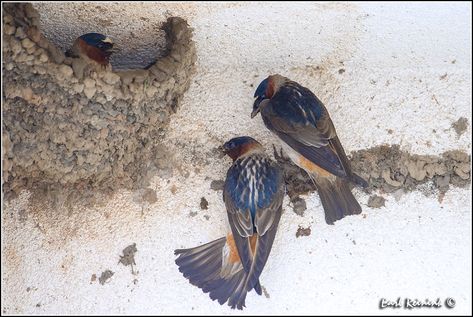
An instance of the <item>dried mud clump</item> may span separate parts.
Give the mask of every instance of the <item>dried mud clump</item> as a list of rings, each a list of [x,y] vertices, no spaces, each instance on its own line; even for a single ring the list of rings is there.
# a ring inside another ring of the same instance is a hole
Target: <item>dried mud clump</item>
[[[200,206],[201,209],[203,210],[207,210],[208,208],[209,203],[208,202],[205,197],[201,197]]]
[[[133,243],[125,248],[122,252],[123,252],[123,256],[120,256],[119,263],[123,264],[125,266],[131,266],[133,271],[133,265],[136,265],[135,258],[135,253],[138,251],[136,247],[136,243]]]
[[[100,277],[99,278],[99,282],[101,285],[105,285],[111,278],[114,274],[115,273],[110,270],[105,270],[107,271],[102,272]]]
[[[371,195],[368,200],[367,205],[372,208],[380,208],[385,206],[385,198],[381,196],[377,195]]]
[[[448,189],[450,184],[457,187],[466,187],[470,182],[470,165],[471,157],[466,153],[457,150],[444,152],[441,156],[427,155],[412,155],[404,151],[401,151],[398,145],[387,146],[386,144],[369,149],[356,151],[352,153],[351,159],[353,170],[369,181],[369,190],[374,189],[389,193],[396,191],[401,188],[408,191],[412,191],[422,184],[431,181],[435,188],[444,192]]]
[[[457,135],[458,138],[467,130],[468,126],[468,119],[464,117],[460,117],[458,120],[453,123],[452,122],[452,127],[455,131]]]
[[[309,236],[311,233],[311,229],[310,227],[306,228],[304,228],[300,226],[299,226],[297,231],[296,233],[296,237],[298,238],[302,236]]]
[[[471,157],[466,153],[457,150],[444,152],[441,156],[425,155],[412,155],[405,151],[401,151],[399,145],[383,145],[375,147],[352,152],[350,158],[353,171],[368,181],[369,185],[365,191],[369,193],[375,190],[387,193],[392,193],[400,190],[407,191],[415,190],[421,184],[431,181],[433,186],[429,191],[431,192],[436,189],[441,193],[445,193],[451,185],[458,187],[465,187],[470,184],[471,174],[470,167]],[[281,153],[278,153],[275,148],[274,155],[279,164],[284,169],[288,195],[292,201],[296,201],[299,195],[309,193],[316,190],[315,186],[305,171],[300,169]]]
[[[184,92],[188,89],[196,60],[196,55],[191,29],[183,18],[169,17],[162,27],[166,34],[167,44],[167,54],[145,69],[113,71],[110,66],[102,68],[78,58],[68,58],[42,34],[39,28],[39,14],[30,4],[3,4],[4,33],[3,38],[3,82],[4,100],[2,109],[4,121],[2,132],[4,193],[8,198],[23,189],[55,185],[80,189],[86,187],[94,189],[99,187],[136,189],[146,185],[150,173],[158,171],[166,160],[165,151],[159,142],[163,137],[171,116],[177,109]]]

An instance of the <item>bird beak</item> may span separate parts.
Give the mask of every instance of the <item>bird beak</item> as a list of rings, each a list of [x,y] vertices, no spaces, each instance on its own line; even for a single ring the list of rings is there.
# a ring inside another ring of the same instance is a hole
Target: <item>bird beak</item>
[[[225,147],[225,145],[222,145],[217,148],[218,152],[218,157],[219,159],[225,156],[228,152],[228,148]]]
[[[251,114],[251,118],[254,118],[260,111],[260,104],[263,99],[262,97],[258,97],[255,101],[253,106],[253,110]]]

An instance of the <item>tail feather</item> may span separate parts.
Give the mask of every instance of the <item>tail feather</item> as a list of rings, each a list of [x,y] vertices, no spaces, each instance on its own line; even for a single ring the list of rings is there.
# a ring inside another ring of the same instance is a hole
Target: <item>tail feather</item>
[[[223,239],[216,240],[210,243],[192,249],[176,250],[174,254],[179,255],[175,262],[179,266],[179,270],[183,273],[185,277],[202,275],[206,268],[210,267],[209,263],[218,264],[219,256],[208,256],[214,254],[216,254],[222,249],[225,242],[225,238],[221,238]]]
[[[255,292],[259,295],[262,295],[262,290],[259,280],[258,280],[254,287]]]
[[[217,300],[222,305],[227,302],[231,295],[235,293],[235,292],[240,293],[241,289],[239,285],[243,279],[244,281],[245,271],[241,271],[236,274],[229,279],[220,278],[212,281],[209,286],[213,289],[210,291],[209,295],[212,300]],[[231,306],[229,302],[230,307]]]
[[[228,301],[229,307],[230,305],[232,309],[236,308],[240,310],[241,310],[245,307],[245,302],[247,293],[246,286],[247,285],[246,280],[247,275],[245,274],[244,278],[241,280],[239,282],[236,289],[229,298]]]
[[[259,280],[259,278],[265,266],[272,248],[273,243],[276,235],[277,229],[282,213],[282,209],[281,206],[277,212],[276,212],[272,227],[263,235],[258,237],[255,250],[255,254],[250,273],[248,275],[246,285],[248,291],[255,287]]]
[[[215,277],[215,273],[220,271],[222,260],[222,249],[226,242],[226,238],[224,237],[201,246],[189,249],[180,249],[175,251],[175,254],[180,256],[175,261],[179,268],[179,271],[194,285],[201,288],[210,280]]]
[[[338,178],[333,182],[327,179],[318,178],[316,181],[316,185],[325,213],[325,219],[328,224],[332,224],[336,221],[341,219],[348,215],[360,214],[362,210],[360,205],[356,200],[351,191],[346,180]]]
[[[221,262],[216,258],[209,261],[203,262],[201,266],[195,267],[190,266],[184,267],[180,267],[180,272],[183,273],[184,277],[188,278],[191,283],[192,284],[197,286],[205,281],[208,281],[213,279],[217,276],[220,271],[221,267]]]
[[[217,300],[222,306],[227,300],[230,307],[241,309],[245,306],[245,300],[247,291],[246,287],[247,274],[240,263],[240,269],[235,271],[232,275],[222,277],[223,250],[227,241],[226,237],[224,237],[195,248],[185,249],[179,249],[174,252],[178,257],[175,261],[184,277],[188,279],[191,284],[200,288],[205,293],[209,293],[209,297],[213,300]],[[258,279],[254,286],[255,291],[260,295],[262,294],[261,286]],[[239,301],[230,301],[229,298],[237,298]]]
[[[268,259],[276,234],[279,221],[282,213],[282,209],[279,209],[276,214],[271,228],[262,236],[258,236],[255,249],[255,255],[252,264],[245,281],[242,286],[243,287],[240,292],[236,292],[230,297],[229,302],[230,305],[235,306],[241,310],[244,305],[247,292],[254,288],[258,293],[257,288],[261,289],[259,282],[259,278]]]
[[[367,188],[369,186],[368,182],[358,175],[354,173],[352,175],[351,181],[355,184],[362,187],[363,188]]]

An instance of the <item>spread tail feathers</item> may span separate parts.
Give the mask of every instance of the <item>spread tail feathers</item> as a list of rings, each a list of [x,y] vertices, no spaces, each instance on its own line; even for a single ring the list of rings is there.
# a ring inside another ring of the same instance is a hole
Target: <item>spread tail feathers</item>
[[[325,212],[325,219],[327,224],[332,224],[336,221],[341,219],[348,215],[360,214],[362,210],[360,205],[356,200],[351,191],[346,180],[338,178],[333,182],[327,179],[318,178],[315,183]]]
[[[174,252],[178,257],[175,261],[184,277],[188,279],[191,284],[201,288],[204,293],[209,293],[209,297],[213,300],[217,300],[222,305],[228,301],[230,297],[236,296],[241,301],[229,303],[232,308],[242,309],[245,305],[246,292],[245,283],[247,276],[240,262],[236,263],[233,267],[221,268],[224,262],[224,248],[226,244],[226,237],[224,237],[195,248],[185,249],[179,249]],[[262,290],[259,281],[254,286],[255,291],[261,296]]]

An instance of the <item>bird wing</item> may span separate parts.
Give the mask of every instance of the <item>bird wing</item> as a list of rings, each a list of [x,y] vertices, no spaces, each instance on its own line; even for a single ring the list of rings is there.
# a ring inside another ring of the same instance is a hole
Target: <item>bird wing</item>
[[[254,253],[252,265],[247,277],[246,286],[247,291],[251,290],[258,281],[260,276],[269,256],[282,213],[282,208],[283,198],[285,194],[285,185],[283,177],[278,165],[272,163],[267,166],[264,180],[258,188],[260,196],[258,209],[255,218],[255,225],[257,233],[257,238]]]
[[[248,272],[251,266],[251,254],[249,238],[253,235],[253,226],[250,209],[249,208],[249,188],[245,168],[241,160],[237,160],[228,171],[224,186],[223,197],[226,206],[228,218],[235,243],[245,272]]]
[[[230,170],[227,178],[224,197],[228,212],[234,240],[243,266],[247,275],[242,289],[249,291],[259,284],[259,278],[269,256],[282,212],[282,203],[285,192],[283,175],[276,164],[266,159],[262,160],[247,158],[241,161],[237,160],[234,166],[239,173],[239,179],[240,183],[235,185],[235,181],[229,181],[228,179],[237,179],[235,170]],[[236,305],[244,300],[245,292],[233,294],[229,299],[229,305]],[[253,230],[244,231],[244,236],[240,235],[239,229],[245,228],[249,226],[246,213],[251,215]],[[249,235],[254,233],[256,241],[252,250]],[[245,216],[240,216],[241,212]]]
[[[273,164],[266,159],[250,157],[236,160],[233,166],[229,169],[225,183],[224,190],[224,200],[227,210],[229,221],[233,236],[243,267],[246,272],[250,272],[257,250],[254,255],[250,244],[250,237],[255,233],[259,236],[263,235],[279,221],[278,215],[284,194],[284,181],[279,169]]]
[[[351,174],[350,166],[343,149],[338,139],[334,126],[324,105],[310,90],[293,82],[289,82],[280,88],[267,105],[261,112],[265,125],[293,149],[315,164],[335,175],[344,178]]]

